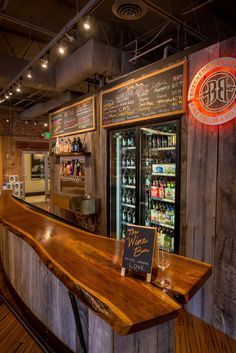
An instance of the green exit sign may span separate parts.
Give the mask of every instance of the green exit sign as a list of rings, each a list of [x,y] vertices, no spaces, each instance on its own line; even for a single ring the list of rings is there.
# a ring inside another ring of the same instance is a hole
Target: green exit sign
[[[44,134],[44,138],[48,140],[49,138],[50,140],[50,132],[45,132]]]

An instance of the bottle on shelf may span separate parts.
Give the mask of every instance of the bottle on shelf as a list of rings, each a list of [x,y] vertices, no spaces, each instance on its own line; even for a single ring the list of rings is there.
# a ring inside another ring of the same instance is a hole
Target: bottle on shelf
[[[134,190],[132,194],[131,201],[132,205],[134,205],[135,207],[136,201],[136,197],[135,192]]]
[[[132,214],[131,210],[128,210],[127,215],[127,221],[128,223],[132,223]]]
[[[132,223],[135,224],[136,222],[136,215],[134,210],[132,213]]]
[[[122,213],[122,220],[125,222],[127,222],[127,212],[126,208],[123,208]]]
[[[128,168],[131,164],[131,159],[130,154],[127,154],[126,159],[126,165]]]
[[[132,154],[130,158],[130,166],[135,166],[135,156]]]
[[[122,167],[125,167],[126,165],[126,156],[124,155],[122,155],[122,157],[121,161]]]
[[[128,176],[126,172],[123,172],[122,177],[122,183],[123,185],[127,185],[128,183]]]
[[[170,251],[173,252],[174,252],[175,245],[175,241],[174,232],[172,229],[170,232]]]
[[[128,185],[133,185],[133,174],[131,173],[129,173],[128,178]]]
[[[170,234],[168,229],[166,229],[164,239],[164,248],[165,250],[170,251]]]
[[[122,203],[126,203],[126,194],[125,190],[122,194],[122,199],[121,197]]]

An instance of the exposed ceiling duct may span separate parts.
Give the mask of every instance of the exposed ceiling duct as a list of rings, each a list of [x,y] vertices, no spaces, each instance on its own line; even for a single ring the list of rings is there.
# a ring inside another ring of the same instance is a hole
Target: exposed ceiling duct
[[[55,70],[55,84],[54,89],[59,92],[62,92],[68,89],[70,89],[77,85],[90,76],[95,74],[104,75],[108,77],[124,73],[126,70],[122,62],[124,59],[125,55],[118,49],[91,39],[85,44],[70,56],[68,57],[62,62],[56,65]],[[45,103],[40,103],[21,113],[21,117],[31,119],[40,116],[66,102],[62,102],[60,96],[59,99],[55,98]],[[125,59],[125,63],[129,62]]]

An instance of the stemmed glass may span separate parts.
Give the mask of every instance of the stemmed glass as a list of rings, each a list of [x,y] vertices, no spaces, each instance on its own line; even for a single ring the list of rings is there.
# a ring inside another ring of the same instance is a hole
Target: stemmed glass
[[[167,280],[164,277],[164,273],[165,269],[169,267],[171,263],[171,257],[170,253],[167,252],[162,250],[157,250],[157,254],[156,261],[158,268],[162,269],[161,270],[161,276],[154,281],[155,284],[160,287],[164,289],[170,289],[171,287],[171,283]]]

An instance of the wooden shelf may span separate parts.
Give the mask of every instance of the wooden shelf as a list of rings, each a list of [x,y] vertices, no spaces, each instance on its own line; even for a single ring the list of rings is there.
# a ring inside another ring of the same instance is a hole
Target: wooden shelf
[[[90,156],[91,154],[91,152],[87,152],[83,151],[84,152],[72,152],[57,154],[50,154],[50,156],[62,157],[63,156]]]

